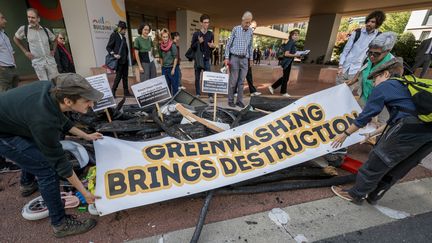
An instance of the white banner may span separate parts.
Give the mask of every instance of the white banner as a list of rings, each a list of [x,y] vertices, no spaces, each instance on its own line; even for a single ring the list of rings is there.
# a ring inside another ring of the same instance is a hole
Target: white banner
[[[106,46],[108,42],[110,36],[113,32],[117,25],[120,20],[126,22],[125,4],[123,0],[86,0],[87,10],[91,32],[92,38],[92,42],[94,47],[96,59],[96,65],[99,67],[105,65],[105,56],[108,54],[106,50]]]
[[[85,78],[90,84],[92,87],[101,92],[105,95],[103,97],[100,101],[96,102],[93,108],[94,111],[98,111],[107,108],[116,106],[116,102],[111,90],[108,80],[107,75],[105,74],[100,74],[102,75],[97,75]]]
[[[185,196],[229,185],[289,167],[323,155],[335,150],[330,145],[333,138],[347,129],[361,110],[347,86],[343,84],[305,97],[278,111],[238,127],[207,137],[190,141],[181,141],[171,137],[145,142],[131,142],[107,137],[94,143],[96,155],[97,167],[96,193],[103,198],[96,201],[97,210],[103,215],[125,209]],[[344,147],[360,142],[364,137],[358,134],[368,131],[361,130],[347,138]]]

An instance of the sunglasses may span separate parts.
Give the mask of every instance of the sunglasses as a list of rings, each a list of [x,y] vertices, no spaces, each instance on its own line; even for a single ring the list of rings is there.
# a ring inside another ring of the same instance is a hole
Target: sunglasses
[[[379,57],[380,55],[384,53],[385,52],[378,52],[368,51],[367,54],[369,56],[373,56],[375,58]]]

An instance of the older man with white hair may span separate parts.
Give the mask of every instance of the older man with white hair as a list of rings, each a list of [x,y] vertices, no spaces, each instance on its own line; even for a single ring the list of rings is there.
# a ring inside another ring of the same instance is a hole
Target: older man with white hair
[[[252,43],[253,39],[253,31],[250,27],[253,17],[251,12],[247,11],[243,15],[241,25],[235,26],[232,31],[229,39],[227,43],[224,56],[225,56],[224,64],[229,67],[230,78],[229,79],[228,105],[232,107],[238,106],[244,108],[245,106],[243,102],[243,82],[246,76],[248,69],[248,65],[252,65],[253,59],[253,47]],[[234,104],[234,94],[237,88],[237,100]]]

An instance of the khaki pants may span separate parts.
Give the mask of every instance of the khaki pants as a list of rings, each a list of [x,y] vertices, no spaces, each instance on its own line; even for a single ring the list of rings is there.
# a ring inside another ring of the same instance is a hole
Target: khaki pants
[[[17,73],[15,72],[15,68],[10,68],[0,67],[0,92],[1,92],[17,87],[19,80]]]

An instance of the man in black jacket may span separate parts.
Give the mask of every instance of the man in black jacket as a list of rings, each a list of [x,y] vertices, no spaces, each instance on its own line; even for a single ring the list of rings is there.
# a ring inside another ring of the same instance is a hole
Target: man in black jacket
[[[116,76],[112,87],[112,91],[115,98],[115,93],[119,84],[120,80],[122,80],[124,91],[124,96],[131,96],[128,89],[128,54],[129,52],[125,35],[127,30],[127,26],[125,22],[119,21],[118,25],[118,29],[112,33],[107,44],[106,49],[109,53],[115,57],[118,61],[116,69]]]
[[[21,192],[29,195],[39,188],[41,194],[48,208],[55,237],[64,237],[69,235],[80,234],[90,230],[96,225],[96,220],[90,219],[78,220],[65,213],[64,206],[60,194],[59,177],[66,178],[85,198],[90,205],[95,202],[96,197],[85,188],[74,172],[71,163],[67,159],[59,139],[64,132],[68,132],[79,137],[90,141],[102,138],[102,134],[98,133],[87,134],[76,127],[62,112],[70,111],[86,113],[89,108],[93,107],[94,103],[103,97],[103,93],[96,90],[80,75],[72,73],[65,73],[57,76],[53,81],[44,81],[36,82],[16,88],[0,94],[0,155],[5,157],[17,163],[21,168],[21,175],[20,186]]]

